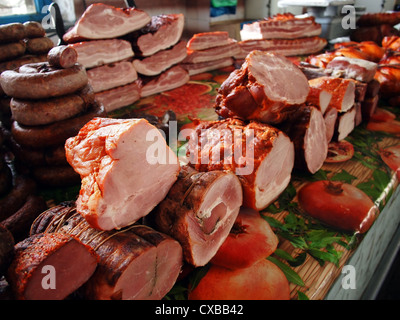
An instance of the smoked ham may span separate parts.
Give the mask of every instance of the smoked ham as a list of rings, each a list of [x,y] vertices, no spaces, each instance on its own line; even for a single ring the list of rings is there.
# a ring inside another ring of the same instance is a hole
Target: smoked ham
[[[299,18],[290,13],[283,14],[278,14],[274,16],[248,24],[244,24],[242,29],[240,32],[241,40],[275,39],[291,39],[316,36],[320,35],[322,31],[321,25],[315,22],[315,18],[311,16],[303,18]]]
[[[70,43],[86,40],[101,39],[107,39],[116,38],[141,28],[150,22],[151,19],[149,15],[145,12],[136,8],[116,8],[112,6],[101,3],[96,3],[89,6],[71,29],[64,34],[63,39],[65,42]]]
[[[294,162],[294,147],[288,136],[281,131],[269,125],[251,121],[247,126],[243,121],[235,119],[226,119],[226,120],[206,122],[199,124],[190,136],[187,148],[188,164],[198,171],[226,170],[231,171],[238,175],[243,187],[243,205],[260,211],[265,208],[278,197],[281,192],[286,188],[290,180]]]
[[[172,187],[166,198],[160,203],[154,214],[154,221],[159,230],[168,234],[179,241],[182,246],[185,261],[195,266],[203,266],[210,261],[229,234],[242,204],[242,188],[239,180],[236,175],[231,172],[215,171],[199,172],[187,166],[183,166],[177,181]]]
[[[158,300],[164,297],[174,285],[182,267],[182,248],[177,241],[147,226],[137,224],[118,230],[104,231],[94,230],[77,211],[74,202],[66,202],[51,208],[40,215],[32,226],[31,235],[40,233],[50,235],[57,233],[75,236],[83,243],[95,251],[99,258],[97,269],[92,276],[79,291],[83,298],[90,300]],[[81,266],[78,258],[73,256],[71,259],[76,266]]]
[[[184,14],[163,14],[161,15],[157,15],[152,17],[150,22],[144,27],[139,30],[127,34],[122,38],[131,42],[136,55],[145,57],[152,55],[161,50],[164,50],[176,44],[181,38],[184,26]]]
[[[237,117],[248,120],[256,120],[268,123],[277,123],[281,121],[285,118],[285,113],[297,105],[305,102],[309,92],[309,86],[307,78],[299,68],[292,62],[285,57],[280,55],[261,51],[252,51],[246,58],[241,68],[236,70],[231,73],[218,90],[215,107],[217,114],[225,118],[232,117]]]
[[[43,233],[34,235],[23,240],[15,245],[15,256],[8,270],[7,276],[7,280],[10,284],[17,299],[30,300],[61,300],[65,298],[76,290],[90,278],[96,269],[98,260],[97,254],[89,247],[85,245],[73,236],[59,233]]]
[[[336,57],[327,64],[326,68],[329,73],[334,77],[338,77],[351,78],[363,82],[368,82],[374,79],[374,76],[377,69],[377,64],[373,62],[361,59],[344,57]]]
[[[67,140],[65,145],[67,161],[81,177],[81,188],[77,203],[77,211],[84,216],[93,227],[104,230],[118,229],[131,224],[148,214],[166,195],[172,185],[176,180],[180,167],[176,156],[168,146],[160,132],[145,119],[119,119],[95,118],[87,123],[76,136]]]
[[[356,86],[355,82],[350,79],[335,78],[326,76],[309,80],[310,92],[309,98],[314,97],[319,97],[321,109],[325,109],[329,106],[336,108],[340,112],[345,112],[349,110],[353,107],[355,100],[355,92]],[[328,103],[327,102],[329,96],[331,96]],[[316,102],[313,99],[312,102]]]

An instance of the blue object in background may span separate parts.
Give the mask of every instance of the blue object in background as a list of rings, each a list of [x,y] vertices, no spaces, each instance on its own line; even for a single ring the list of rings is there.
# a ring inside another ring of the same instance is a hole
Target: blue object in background
[[[217,17],[226,14],[236,14],[237,0],[211,0],[210,3],[210,17]]]
[[[36,12],[31,14],[15,15],[1,16],[0,19],[0,24],[5,24],[18,22],[22,23],[28,21],[36,21],[41,22],[44,17],[50,13],[45,9],[53,2],[50,0],[34,0],[35,8],[36,8]]]

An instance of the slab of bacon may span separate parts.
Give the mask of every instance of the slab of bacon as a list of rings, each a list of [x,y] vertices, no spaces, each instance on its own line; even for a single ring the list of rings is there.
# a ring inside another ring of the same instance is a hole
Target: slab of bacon
[[[264,20],[257,21],[250,24],[244,24],[242,29],[240,32],[241,40],[275,39],[292,39],[306,37],[311,37],[320,35],[322,30],[321,25],[315,22],[315,18],[311,16],[299,18],[290,13],[286,13],[284,14],[278,14],[272,17],[267,18]]]
[[[167,91],[179,87],[183,85],[189,81],[189,75],[187,71],[179,65],[176,65],[163,72],[159,75],[152,77],[141,77],[141,97],[145,97],[161,92]]]
[[[81,64],[86,68],[91,68],[123,60],[134,56],[131,44],[127,41],[119,39],[110,39],[106,40],[96,40],[86,41],[75,43],[70,45],[77,51],[78,55],[77,61]]]
[[[176,44],[181,38],[184,26],[184,14],[164,14],[151,17],[151,22],[141,29],[123,36],[123,38],[131,42],[137,56],[149,56],[161,50],[164,50]]]
[[[241,51],[241,50],[236,40],[230,39],[229,44],[225,45],[202,50],[189,50],[186,58],[181,63],[198,63],[218,60],[224,58],[233,57],[238,55]]]
[[[139,80],[138,80],[131,83],[111,89],[95,93],[95,99],[104,106],[105,111],[109,112],[134,103],[135,102],[140,99],[141,95],[141,84]]]
[[[237,117],[249,120],[256,120],[268,123],[277,123],[285,119],[286,113],[291,112],[296,106],[305,102],[309,92],[309,86],[307,78],[298,67],[284,56],[262,51],[252,51],[246,58],[241,68],[234,71],[229,76],[222,84],[218,91],[215,108],[217,113],[224,118],[233,117]]]
[[[71,29],[64,34],[63,39],[65,42],[70,43],[86,40],[101,39],[107,39],[116,38],[141,28],[150,22],[151,19],[149,15],[145,12],[136,8],[116,8],[112,6],[100,3],[96,3],[89,6]]]
[[[234,173],[219,171],[199,172],[187,166],[183,166],[176,182],[172,187],[167,196],[160,204],[154,212],[154,218],[156,225],[159,230],[168,234],[179,241],[182,246],[185,261],[195,266],[203,266],[210,261],[229,234],[242,204],[242,188],[239,180]]]
[[[289,183],[294,163],[294,146],[288,136],[281,131],[269,125],[251,121],[247,126],[243,121],[235,119],[227,119],[225,120],[200,123],[190,137],[187,148],[188,164],[199,171],[228,170],[238,175],[243,187],[243,205],[258,210],[264,209],[279,196]]]
[[[87,70],[87,72],[89,83],[92,87],[95,93],[107,90],[128,84],[133,82],[139,78],[136,71],[131,61],[120,61],[118,62],[112,63]]]
[[[159,130],[144,119],[119,119],[95,118],[87,123],[76,136],[68,139],[65,144],[66,156],[68,162],[81,177],[81,188],[77,203],[77,211],[95,228],[105,230],[118,229],[131,224],[148,214],[166,195],[172,185],[176,180],[180,167],[176,156],[166,143]]]
[[[231,43],[231,39],[229,36],[228,32],[224,31],[215,31],[213,32],[207,32],[194,34],[188,42],[187,45],[187,49],[191,51],[205,50],[208,49],[219,46],[223,46],[227,45]]]
[[[186,45],[186,41],[181,41],[172,47],[168,49],[159,51],[151,56],[141,59],[137,59],[133,60],[133,65],[138,73],[147,76],[153,76],[157,75],[185,59],[187,55]]]
[[[290,56],[310,54],[316,53],[321,51],[327,44],[326,39],[317,36],[313,37],[302,38],[292,39],[272,39],[252,40],[248,40],[237,42],[241,48],[241,53],[234,57],[239,59],[243,58],[250,52],[254,50],[259,50],[272,52],[286,56]]]
[[[234,60],[230,57],[220,59],[211,61],[196,63],[181,63],[180,66],[186,70],[190,74],[188,75],[193,75],[217,69],[230,66],[234,64]]]
[[[331,76],[336,77],[352,78],[353,79],[364,82],[369,82],[374,79],[375,74],[377,69],[377,63],[363,59],[351,58],[338,56],[336,57],[326,65],[326,70]]]

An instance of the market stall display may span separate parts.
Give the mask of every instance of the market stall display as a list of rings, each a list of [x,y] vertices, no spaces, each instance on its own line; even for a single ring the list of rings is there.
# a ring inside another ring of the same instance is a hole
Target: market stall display
[[[69,274],[61,274],[61,291],[51,298],[68,299],[323,299],[337,279],[342,268],[369,236],[382,226],[380,220],[387,217],[385,210],[398,199],[399,143],[396,64],[394,49],[396,39],[387,39],[382,46],[368,42],[338,44],[332,51],[306,57],[286,58],[293,53],[267,50],[250,50],[236,66],[232,63],[238,43],[222,32],[195,34],[187,44],[181,38],[184,15],[176,14],[149,17],[125,33],[127,25],[132,26],[130,15],[147,16],[143,11],[115,9],[99,10],[104,4],[89,8],[66,37],[71,44],[52,48],[45,62],[21,65],[17,70],[4,71],[1,76],[2,89],[10,97],[11,131],[3,130],[4,149],[9,156],[1,167],[15,179],[4,191],[1,200],[1,237],[13,244],[15,251],[1,247],[2,292],[12,299],[49,299],[48,292],[33,289],[40,284],[38,269],[28,269],[34,256],[38,265],[50,260],[56,268],[67,261],[74,275],[80,267],[86,271],[72,284]],[[104,19],[120,17],[123,21],[114,29],[89,33],[94,18],[106,15]],[[29,214],[21,211],[23,207],[33,207],[36,192],[47,200],[46,207]],[[39,177],[40,185],[19,174],[21,158],[25,167],[33,167],[33,177]],[[62,166],[72,170],[77,178],[70,189],[62,178]],[[51,81],[35,88],[36,77],[53,72],[62,72]],[[199,65],[228,58],[230,63],[221,68]],[[261,20],[246,32],[263,37]],[[284,16],[271,19],[288,27],[294,17]],[[16,271],[27,268],[34,276],[22,279]],[[55,112],[59,103],[71,105],[49,115],[45,108]],[[165,33],[171,35],[153,46],[155,39]],[[72,86],[58,82],[67,79],[72,74]],[[313,33],[319,28],[310,19]],[[43,188],[45,184],[58,187],[51,190]],[[26,91],[15,85],[15,81],[25,86]],[[389,217],[395,225],[398,217]]]

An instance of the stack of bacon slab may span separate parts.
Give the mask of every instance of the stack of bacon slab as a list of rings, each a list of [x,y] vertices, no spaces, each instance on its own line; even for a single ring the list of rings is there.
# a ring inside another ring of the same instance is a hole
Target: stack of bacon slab
[[[240,48],[236,40],[230,38],[228,32],[220,31],[208,32],[195,34],[187,43],[187,57],[182,61],[181,66],[189,72],[189,75],[193,75],[204,72],[209,71],[229,66],[234,64],[233,57],[240,53]]]
[[[23,23],[15,23],[5,24],[0,26],[0,73],[6,70],[11,70],[18,68],[24,64],[38,62],[46,61],[46,57],[47,53],[54,45],[51,39],[45,36],[45,31],[40,23],[33,21]],[[4,92],[0,85],[0,119],[9,129],[11,122],[11,114],[9,104],[11,99]]]
[[[145,26],[150,20],[150,16],[143,11],[133,8],[122,9],[100,3],[90,5],[72,28],[64,35],[63,40],[68,43],[78,52],[78,62],[82,64],[87,70],[89,82],[95,92],[96,100],[105,106],[106,112],[128,105],[136,101],[140,98],[140,87],[136,70],[133,66],[131,60],[134,55],[131,45],[128,41],[118,38],[132,31],[137,30]]]
[[[100,3],[89,6],[74,26],[62,38],[78,51],[78,61],[86,67],[90,83],[95,91],[96,100],[103,104],[107,112],[129,105],[143,97],[178,87],[190,80],[187,72],[176,64],[186,57],[185,43],[180,41],[184,24],[184,18],[183,14],[160,15],[151,17],[144,11],[134,8],[116,8],[112,6]]]
[[[237,60],[245,58],[247,54],[253,50],[258,50],[274,52],[287,56],[303,55],[315,53],[320,51],[326,46],[327,41],[319,36],[322,30],[321,25],[316,23],[314,17],[296,17],[289,13],[281,14],[248,24],[243,25],[243,28],[240,33],[242,41],[239,42],[241,53],[236,56]]]

